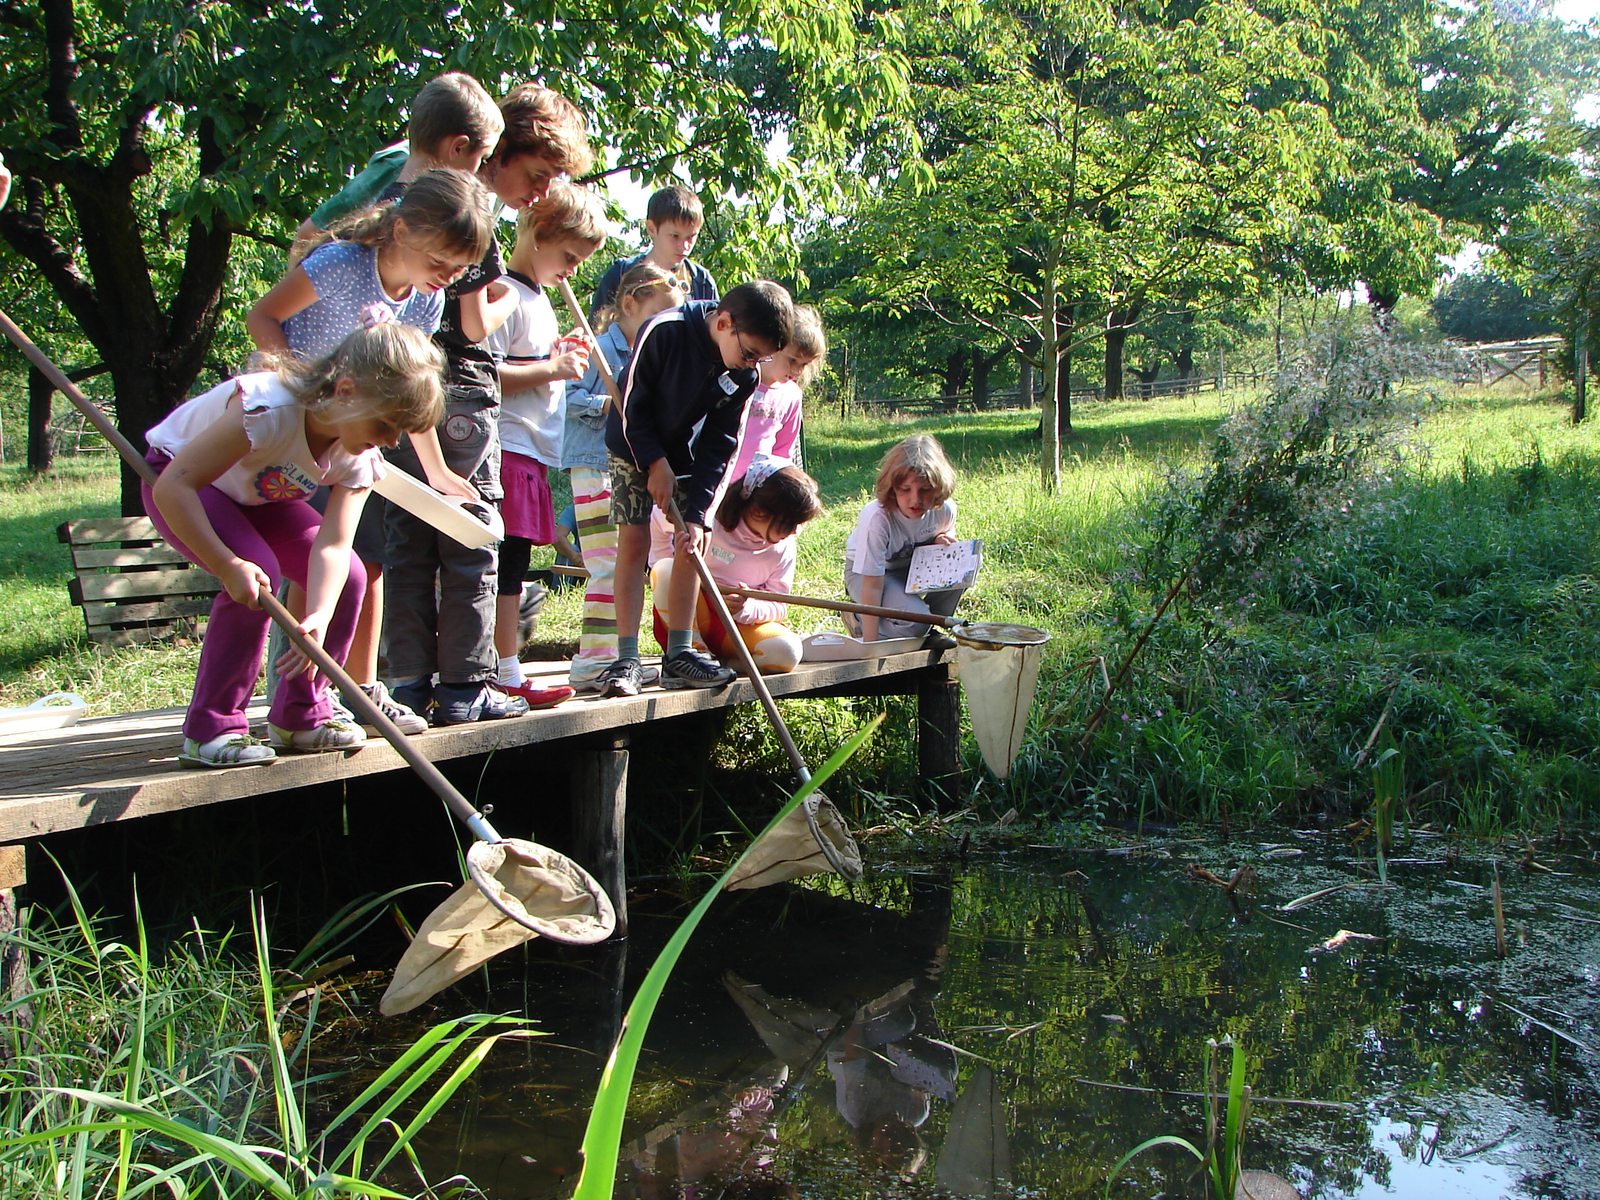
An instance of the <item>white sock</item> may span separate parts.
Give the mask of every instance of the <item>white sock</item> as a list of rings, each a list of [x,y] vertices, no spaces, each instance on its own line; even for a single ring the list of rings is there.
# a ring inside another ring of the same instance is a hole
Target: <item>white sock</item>
[[[499,683],[506,686],[516,687],[524,685],[525,677],[520,660],[516,656],[503,657],[499,660],[497,678]]]

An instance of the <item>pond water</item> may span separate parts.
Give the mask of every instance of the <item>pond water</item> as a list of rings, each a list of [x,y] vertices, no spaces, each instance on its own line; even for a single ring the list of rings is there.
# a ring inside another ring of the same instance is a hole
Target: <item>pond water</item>
[[[875,860],[869,881],[853,890],[781,888],[719,900],[675,974],[651,1027],[634,1092],[618,1195],[867,1197],[950,1195],[1101,1197],[1113,1164],[1142,1140],[1165,1133],[1204,1142],[1201,1062],[1207,1038],[1242,1038],[1254,1093],[1244,1165],[1279,1174],[1306,1197],[1579,1197],[1600,1195],[1600,876],[1592,854],[1554,853],[1500,863],[1509,954],[1496,958],[1490,860],[1457,859],[1442,841],[1418,840],[1398,852],[1380,889],[1370,859],[1325,836],[1281,834],[1277,840],[1143,842],[1122,850],[1031,849],[934,864]],[[582,952],[539,945],[496,962],[488,995],[479,982],[452,990],[421,1015],[365,1030],[401,1046],[438,1016],[481,1009],[525,1011],[548,1036],[494,1052],[453,1114],[433,1123],[422,1152],[433,1176],[462,1171],[493,1197],[559,1197],[572,1185],[589,1100],[630,990],[696,894],[636,894],[626,942]],[[1164,1147],[1137,1157],[1111,1189],[1120,1197],[1201,1196],[1192,1158]],[[1250,867],[1234,895],[1194,875],[1196,865],[1225,880]],[[390,1055],[368,1043],[360,1057],[385,1062]],[[1343,888],[1284,912],[1297,897]]]

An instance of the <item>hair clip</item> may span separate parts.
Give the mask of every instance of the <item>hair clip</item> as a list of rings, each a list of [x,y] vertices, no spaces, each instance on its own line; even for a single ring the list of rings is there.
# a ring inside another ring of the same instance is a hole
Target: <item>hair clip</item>
[[[363,308],[360,312],[361,327],[365,329],[372,329],[378,326],[395,321],[396,316],[393,310],[388,305],[381,302],[373,302]]]

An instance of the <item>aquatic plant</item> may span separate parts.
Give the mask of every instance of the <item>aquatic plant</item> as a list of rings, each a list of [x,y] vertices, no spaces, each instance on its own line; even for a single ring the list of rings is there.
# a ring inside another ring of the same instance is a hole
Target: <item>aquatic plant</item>
[[[1112,1185],[1128,1163],[1147,1150],[1160,1146],[1173,1146],[1190,1153],[1203,1167],[1211,1200],[1236,1200],[1241,1175],[1245,1127],[1248,1116],[1251,1088],[1245,1083],[1245,1058],[1242,1044],[1237,1038],[1227,1037],[1219,1044],[1214,1038],[1206,1041],[1203,1071],[1207,1134],[1204,1152],[1189,1140],[1177,1135],[1159,1135],[1142,1142],[1126,1153],[1114,1166],[1107,1180],[1105,1195],[1110,1197]],[[1218,1051],[1222,1045],[1232,1046],[1231,1064],[1226,1094],[1219,1093],[1220,1073]]]
[[[1387,884],[1387,859],[1391,848],[1395,811],[1402,799],[1404,782],[1404,760],[1397,746],[1390,744],[1378,756],[1371,768],[1374,791],[1373,825],[1376,848],[1377,869],[1380,883]]]
[[[230,935],[215,937],[197,928],[156,955],[136,904],[132,940],[112,939],[86,911],[68,882],[70,921],[31,923],[2,941],[24,951],[30,964],[26,989],[0,1009],[0,1195],[61,1198],[252,1194],[285,1200],[344,1195],[391,1197],[403,1195],[373,1181],[402,1158],[425,1190],[429,1188],[410,1143],[503,1037],[531,1035],[518,1021],[481,1014],[441,1023],[424,1034],[355,1098],[329,1118],[316,1116],[308,1100],[327,1077],[312,1072],[305,1061],[320,1006],[321,988],[271,967],[263,909],[253,908],[253,963],[233,954]],[[358,916],[350,911],[331,931],[336,934]],[[366,907],[382,907],[391,897],[378,897]]]
[[[599,1082],[582,1144],[583,1164],[573,1200],[610,1200],[614,1192],[618,1159],[630,1092],[648,1025],[670,976],[692,936],[712,904],[749,854],[749,847],[719,877],[673,933],[645,975],[625,1015],[622,1030]],[[800,787],[757,836],[750,847],[785,820],[865,743],[881,722],[878,717],[839,747],[806,783]]]

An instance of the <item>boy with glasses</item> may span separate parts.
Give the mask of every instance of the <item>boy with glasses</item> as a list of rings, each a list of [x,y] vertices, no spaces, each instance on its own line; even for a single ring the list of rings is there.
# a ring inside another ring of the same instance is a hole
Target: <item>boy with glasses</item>
[[[622,404],[611,407],[606,438],[612,473],[611,516],[619,531],[614,587],[619,658],[599,676],[601,695],[638,695],[643,670],[638,651],[652,503],[666,511],[675,497],[688,535],[677,538],[667,607],[668,637],[661,669],[662,687],[713,687],[725,685],[736,674],[692,647],[692,623],[699,592],[699,576],[689,559],[690,548],[703,552],[709,539],[706,516],[736,447],[744,405],[758,384],[757,364],[786,347],[792,333],[793,307],[788,293],[776,283],[761,281],[736,287],[718,302],[692,301],[658,315],[642,328],[621,382]]]

